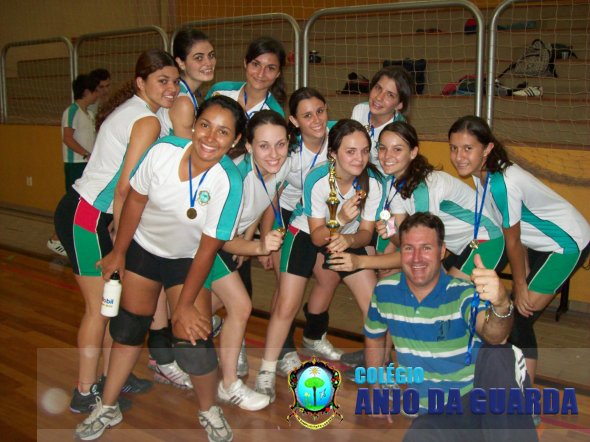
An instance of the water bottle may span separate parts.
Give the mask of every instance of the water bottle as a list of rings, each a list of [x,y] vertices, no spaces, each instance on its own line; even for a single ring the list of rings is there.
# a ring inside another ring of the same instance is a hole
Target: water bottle
[[[103,293],[101,309],[101,315],[108,317],[115,317],[118,313],[122,289],[119,273],[115,271],[113,272],[109,281],[105,283]]]

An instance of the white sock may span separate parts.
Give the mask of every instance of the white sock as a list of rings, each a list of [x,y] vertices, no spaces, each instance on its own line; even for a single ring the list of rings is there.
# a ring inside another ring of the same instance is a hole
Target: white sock
[[[269,372],[274,373],[276,372],[277,362],[279,361],[268,361],[264,359],[262,359],[261,368],[260,366],[260,371],[265,371]]]

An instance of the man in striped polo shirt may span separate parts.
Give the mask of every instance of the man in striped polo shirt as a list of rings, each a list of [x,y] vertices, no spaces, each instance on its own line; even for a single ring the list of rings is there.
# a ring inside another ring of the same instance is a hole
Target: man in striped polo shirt
[[[468,393],[475,387],[522,387],[527,374],[523,366],[518,382],[515,378],[515,363],[522,355],[516,357],[512,347],[505,343],[512,326],[513,305],[497,274],[492,270],[484,268],[479,255],[475,260],[476,266],[471,276],[472,282],[454,278],[446,274],[440,264],[445,254],[444,226],[438,217],[429,213],[416,213],[405,220],[399,228],[402,273],[382,279],[375,288],[365,325],[367,366],[380,367],[383,363],[386,332],[391,333],[400,367],[422,367],[424,371],[424,383],[409,385],[418,391],[420,396],[420,413],[404,437],[404,441],[422,441],[461,440],[462,435],[473,440],[480,440],[486,432],[494,441],[514,440],[514,430],[507,431],[506,427],[524,429],[520,440],[537,440],[531,416],[496,416],[471,414]],[[461,394],[462,414],[428,414],[428,390],[433,388],[444,390],[446,403],[451,389]],[[471,361],[466,364],[469,351],[471,304],[476,289],[482,301],[475,307],[477,311]],[[481,366],[472,362],[481,362],[483,357],[487,361]]]

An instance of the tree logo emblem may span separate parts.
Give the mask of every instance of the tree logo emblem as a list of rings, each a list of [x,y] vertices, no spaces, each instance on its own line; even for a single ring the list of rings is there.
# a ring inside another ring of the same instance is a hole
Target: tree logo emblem
[[[326,363],[314,359],[304,362],[300,367],[292,371],[289,375],[289,387],[293,396],[293,402],[291,406],[291,412],[287,417],[287,422],[291,423],[290,419],[294,417],[300,424],[309,429],[316,430],[326,427],[336,416],[343,420],[343,416],[338,411],[340,407],[335,402],[337,391],[341,383],[341,376],[339,371]],[[307,422],[303,416],[309,416],[314,422]]]

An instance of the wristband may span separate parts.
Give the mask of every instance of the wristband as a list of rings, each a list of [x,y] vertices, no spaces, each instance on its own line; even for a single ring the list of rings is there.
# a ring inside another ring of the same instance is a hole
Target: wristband
[[[497,313],[495,309],[494,308],[493,304],[490,304],[490,309],[493,314],[498,318],[500,319],[504,319],[508,318],[512,315],[514,310],[514,306],[512,300],[510,300],[509,305],[509,309],[507,313],[503,315]]]

